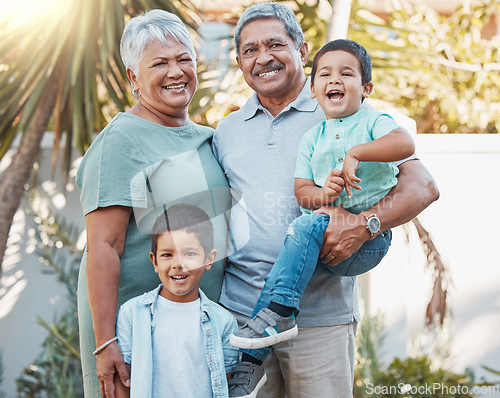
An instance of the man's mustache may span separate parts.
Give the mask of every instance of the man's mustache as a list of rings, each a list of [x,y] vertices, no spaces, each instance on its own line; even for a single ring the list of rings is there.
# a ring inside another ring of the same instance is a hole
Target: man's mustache
[[[252,72],[253,75],[257,75],[263,73],[273,70],[279,70],[284,68],[285,67],[284,64],[278,63],[272,63],[274,64],[269,64],[264,66],[257,69]]]

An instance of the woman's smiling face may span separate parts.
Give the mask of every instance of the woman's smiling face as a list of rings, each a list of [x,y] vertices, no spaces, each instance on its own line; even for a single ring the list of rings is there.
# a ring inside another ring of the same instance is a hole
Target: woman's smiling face
[[[187,48],[173,39],[169,39],[167,46],[156,41],[149,43],[144,51],[136,73],[128,69],[129,77],[135,90],[139,93],[139,103],[153,113],[161,116],[160,114],[177,117],[186,113],[189,104],[193,97],[197,87],[196,60],[192,58]]]

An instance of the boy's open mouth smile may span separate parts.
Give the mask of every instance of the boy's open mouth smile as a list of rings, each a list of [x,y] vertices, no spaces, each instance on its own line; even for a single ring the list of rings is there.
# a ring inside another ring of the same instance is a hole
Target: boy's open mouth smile
[[[332,101],[337,102],[341,101],[344,96],[344,93],[339,90],[332,90],[327,93],[327,95],[328,99]]]

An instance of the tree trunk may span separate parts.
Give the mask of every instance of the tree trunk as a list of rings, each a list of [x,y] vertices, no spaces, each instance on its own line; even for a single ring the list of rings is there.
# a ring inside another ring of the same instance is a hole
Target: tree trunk
[[[11,163],[5,171],[0,182],[0,273],[10,229],[15,214],[18,208],[24,193],[24,186],[30,175],[34,163],[39,153],[41,140],[43,136],[53,111],[59,89],[58,74],[55,69],[48,80],[40,102],[40,106],[36,109],[32,119],[24,134],[18,149]]]
[[[327,36],[329,42],[336,39],[346,39],[348,30],[351,8],[352,0],[331,0],[332,10],[332,16],[328,28],[328,34]]]

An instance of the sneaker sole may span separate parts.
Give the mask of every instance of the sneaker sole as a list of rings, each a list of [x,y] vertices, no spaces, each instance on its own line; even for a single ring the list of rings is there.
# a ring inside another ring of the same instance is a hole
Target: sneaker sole
[[[277,334],[276,335],[259,338],[252,338],[254,339],[244,338],[240,337],[233,334],[230,338],[230,344],[237,348],[248,349],[257,349],[271,346],[276,344],[290,339],[294,337],[298,334],[298,329],[296,324],[293,328]]]
[[[255,388],[250,394],[244,396],[236,397],[239,398],[256,398],[258,393],[258,392],[266,382],[267,381],[267,377],[265,373],[264,373],[263,377],[260,379]]]

